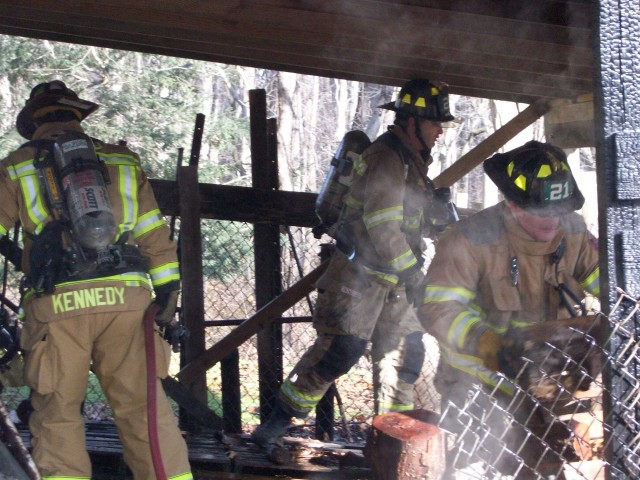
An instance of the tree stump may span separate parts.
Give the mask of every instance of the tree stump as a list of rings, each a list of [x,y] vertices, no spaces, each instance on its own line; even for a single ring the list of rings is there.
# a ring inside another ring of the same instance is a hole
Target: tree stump
[[[436,413],[426,410],[414,410],[405,412],[392,412],[379,415],[374,417],[365,448],[364,453],[371,465],[373,480],[438,480],[442,478],[445,468],[445,453],[446,445],[444,432],[437,427],[438,417]]]

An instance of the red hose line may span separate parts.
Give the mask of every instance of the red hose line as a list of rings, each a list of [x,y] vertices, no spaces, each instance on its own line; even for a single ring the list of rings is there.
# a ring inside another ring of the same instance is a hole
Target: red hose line
[[[147,309],[143,317],[144,328],[145,346],[147,361],[147,370],[146,374],[147,384],[147,416],[148,432],[152,461],[157,480],[168,480],[164,467],[160,447],[157,420],[157,381],[155,355],[154,330],[155,320],[156,315],[159,310],[159,306],[152,303]]]

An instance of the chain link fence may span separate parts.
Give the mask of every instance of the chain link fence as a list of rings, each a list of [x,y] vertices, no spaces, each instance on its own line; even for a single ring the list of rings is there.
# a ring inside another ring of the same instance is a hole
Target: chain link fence
[[[250,225],[236,222],[202,221],[203,239],[226,238],[233,239],[232,244],[219,248],[216,241],[210,242],[204,241],[205,307],[207,324],[206,335],[207,349],[223,338],[235,327],[228,324],[230,320],[244,320],[255,313],[253,262],[253,233]],[[336,381],[337,395],[340,408],[336,409],[336,435],[342,439],[363,439],[366,428],[374,413],[372,366],[366,354],[348,373]],[[317,240],[309,228],[282,227],[280,238],[282,292],[320,265],[321,243],[329,241],[328,236]],[[316,296],[313,292],[282,315],[282,360],[284,376],[290,371],[317,337],[310,321]],[[240,381],[242,401],[242,426],[244,431],[252,431],[260,422],[260,404],[257,340],[253,338],[240,346]],[[424,365],[423,374],[416,386],[416,408],[439,409],[439,399],[433,387],[432,380],[437,362],[438,350],[434,340],[425,334],[425,341],[430,352]],[[220,399],[221,367],[217,365],[207,373],[207,384],[213,398]],[[294,431],[302,435],[312,435],[316,417],[313,412],[306,420],[300,421]]]
[[[604,479],[606,474],[615,479],[640,478],[639,457],[640,442],[638,418],[638,406],[640,399],[640,382],[637,372],[639,346],[637,334],[637,317],[640,301],[619,290],[618,301],[608,318],[601,314],[584,317],[532,331],[506,348],[503,360],[514,373],[490,391],[477,387],[468,392],[467,398],[460,403],[449,402],[442,412],[441,427],[456,434],[449,435],[448,479]],[[506,384],[516,389],[512,396],[505,396],[501,391]],[[604,458],[606,451],[611,453],[612,462]],[[604,413],[613,409],[620,414]]]

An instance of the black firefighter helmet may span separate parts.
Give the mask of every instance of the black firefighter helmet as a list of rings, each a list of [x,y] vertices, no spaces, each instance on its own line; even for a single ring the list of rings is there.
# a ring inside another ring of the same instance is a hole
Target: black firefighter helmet
[[[378,107],[385,109],[394,111],[398,113],[422,118],[438,122],[449,122],[454,121],[454,117],[450,112],[448,92],[448,86],[445,84],[435,84],[425,79],[413,79],[406,83],[401,89],[395,102],[390,102]]]
[[[483,166],[486,173],[502,193],[506,199],[535,214],[544,215],[561,215],[580,209],[584,203],[584,199],[571,172],[566,155],[561,149],[553,145],[536,141],[530,141],[522,146],[505,153],[498,153],[483,162]]]
[[[70,118],[81,121],[99,108],[98,104],[86,100],[80,99],[76,93],[59,80],[41,83],[33,88],[24,106],[17,116],[16,125],[19,134],[30,141],[36,129],[36,123],[64,119],[65,114],[71,114]]]

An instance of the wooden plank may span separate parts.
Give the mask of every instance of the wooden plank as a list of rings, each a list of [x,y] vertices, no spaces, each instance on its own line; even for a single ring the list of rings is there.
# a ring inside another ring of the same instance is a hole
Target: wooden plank
[[[118,0],[103,2],[87,2],[80,10],[72,0],[50,3],[46,0],[28,2],[0,0],[0,30],[5,33],[193,58],[226,63],[396,85],[418,75],[450,83],[452,93],[507,100],[531,101],[536,97],[564,98],[589,91],[592,85],[590,31],[585,12],[573,18],[577,3],[561,2],[545,17],[548,4],[522,9],[526,13],[519,17],[506,5],[488,7],[491,13],[484,14],[481,9],[453,8],[445,2],[432,6],[361,0],[347,3],[327,2],[301,4],[283,1],[263,2],[246,8],[231,0],[216,2],[137,2],[133,4]],[[405,28],[397,30],[382,43],[369,32],[388,30],[390,18],[403,18]]]
[[[37,25],[39,33],[49,31],[63,35],[111,42],[119,41],[136,44],[136,48],[153,45],[161,49],[189,52],[211,53],[239,59],[225,63],[243,64],[243,59],[260,59],[269,63],[286,63],[320,67],[329,60],[332,65],[340,65],[340,60],[353,65],[352,71],[368,71],[360,67],[378,68],[383,72],[387,66],[404,66],[416,69],[439,70],[444,66],[443,74],[454,75],[460,67],[469,66],[466,76],[474,74],[472,68],[477,69],[476,76],[483,78],[482,72],[486,69],[508,71],[513,74],[521,71],[536,73],[528,78],[528,83],[544,85],[545,75],[554,73],[562,77],[577,77],[589,82],[591,69],[589,50],[572,50],[549,43],[530,42],[520,46],[499,37],[492,38],[501,48],[493,46],[489,38],[466,38],[463,45],[451,30],[442,33],[449,41],[435,41],[431,31],[424,44],[412,37],[400,41],[395,35],[382,44],[369,35],[352,39],[342,38],[338,42],[332,30],[326,33],[313,33],[298,26],[292,32],[290,23],[286,36],[274,34],[279,29],[267,23],[256,32],[248,25],[245,30],[230,27],[219,19],[203,19],[203,25],[173,26],[168,30],[164,24],[148,25],[140,31],[136,22],[127,18],[114,18],[112,24],[94,23],[81,16],[64,31],[59,33],[59,22],[64,22],[66,16],[52,12],[45,16],[41,13],[29,11],[6,27],[26,27]],[[322,62],[312,55],[316,48],[322,48]],[[0,1],[0,14],[14,14],[15,10],[3,12]],[[564,88],[558,80],[553,89]],[[500,81],[503,76],[495,75],[493,81]],[[527,55],[527,62],[521,62],[522,55]],[[551,88],[547,95],[556,96]],[[438,68],[428,67],[431,63],[437,64]],[[486,89],[492,89],[493,85],[485,84]],[[165,36],[159,39],[163,31]],[[576,51],[581,55],[577,58]]]
[[[161,27],[166,37],[181,41],[183,32],[192,32],[206,42],[205,33],[215,32],[231,38],[239,38],[238,31],[246,39],[268,40],[274,37],[285,37],[288,42],[324,49],[335,43],[385,54],[399,51],[401,45],[409,43],[423,47],[444,47],[481,53],[487,45],[497,54],[534,60],[553,58],[572,64],[591,65],[588,23],[581,29],[531,23],[516,20],[468,14],[404,5],[399,8],[387,8],[379,12],[380,16],[366,16],[367,8],[354,5],[336,12],[287,6],[262,5],[249,8],[239,7],[237,1],[207,1],[191,2],[188,11],[182,2],[137,1],[133,4],[124,0],[88,2],[79,10],[73,0],[59,0],[52,6],[50,0],[31,0],[28,5],[31,19],[57,19],[66,24],[155,35]],[[386,31],[389,27],[389,19],[402,14],[406,28],[398,29],[382,44],[371,36],[371,31]],[[17,8],[25,8],[25,4],[19,0],[1,2]],[[535,32],[530,35],[523,34],[529,29]],[[567,50],[560,42],[568,44],[571,48]],[[484,28],[490,24],[495,28]]]
[[[246,320],[213,346],[208,349],[205,353],[182,368],[177,376],[182,383],[188,384],[201,375],[253,335],[260,329],[268,325],[281,314],[294,305],[312,291],[315,283],[325,271],[328,261],[323,263],[280,295],[266,305],[250,318]]]
[[[589,66],[579,67],[579,63],[554,62],[559,56],[550,56],[547,62],[537,62],[532,59],[522,62],[520,57],[491,56],[480,52],[473,56],[466,50],[459,51],[436,46],[423,47],[412,57],[390,51],[382,56],[373,51],[331,46],[323,49],[323,57],[320,62],[313,54],[318,47],[292,43],[277,38],[252,40],[248,37],[236,41],[214,31],[206,33],[207,43],[202,42],[203,34],[195,34],[194,38],[175,40],[160,36],[162,32],[145,34],[118,30],[116,38],[112,31],[104,31],[98,27],[67,25],[63,34],[59,30],[59,26],[44,20],[26,19],[9,21],[0,5],[0,32],[12,35],[41,38],[118,49],[133,49],[137,51],[252,67],[263,68],[390,85],[400,85],[416,75],[446,82],[450,85],[450,93],[486,98],[529,103],[540,97],[568,98],[592,88],[591,75],[573,71],[585,68],[590,71]],[[409,51],[410,46],[400,45],[400,52]],[[548,70],[558,75],[544,75]],[[525,74],[517,73],[524,68]],[[555,88],[549,88],[551,82]]]
[[[594,113],[593,94],[586,94],[574,99],[558,99],[550,102],[551,108],[544,118],[544,128],[547,139],[559,147],[565,149],[588,147],[595,147],[595,132]]]
[[[321,50],[326,53],[321,62],[313,54],[316,48],[303,45],[291,44],[278,40],[256,40],[254,45],[247,46],[245,39],[240,46],[221,35],[219,43],[202,43],[199,39],[174,41],[164,37],[158,40],[162,32],[150,34],[119,32],[115,38],[113,32],[87,27],[68,25],[63,34],[56,30],[60,28],[47,22],[28,19],[5,24],[6,15],[0,6],[0,33],[84,44],[116,49],[132,49],[136,51],[251,67],[288,71],[309,75],[314,75],[390,85],[401,85],[408,78],[419,76],[444,81],[450,85],[450,92],[455,94],[528,103],[540,97],[565,98],[588,91],[593,87],[590,76],[571,78],[572,64],[560,64],[556,70],[567,73],[554,78],[536,73],[548,68],[531,60],[527,62],[527,73],[520,76],[519,80],[512,79],[517,67],[512,70],[506,70],[501,66],[509,63],[498,60],[487,62],[482,66],[467,68],[467,74],[461,75],[459,71],[463,62],[455,60],[458,55],[464,55],[468,52],[449,51],[450,65],[439,61],[422,60],[393,54],[385,55],[386,59],[380,64],[374,60],[381,58],[375,52],[343,50],[343,54],[332,48]],[[553,80],[554,88],[549,88],[548,83],[538,82],[541,77],[545,81]],[[208,32],[207,39],[214,40],[216,36],[215,32]],[[434,51],[438,47],[425,48],[424,52]],[[540,66],[535,72],[529,72],[528,67],[535,69]],[[517,63],[521,59],[513,57]],[[485,71],[488,76],[480,76]]]
[[[443,187],[450,187],[457,181],[472,170],[518,134],[537,119],[546,113],[549,108],[549,102],[542,100],[534,103],[521,112],[482,142],[459,159],[434,179],[434,183],[438,188]]]
[[[303,192],[271,191],[246,187],[227,186],[201,183],[197,186],[200,191],[199,204],[201,218],[254,223],[276,223],[282,225],[309,227],[315,226],[318,222],[315,212],[315,202],[318,194]],[[152,179],[150,181],[162,212],[165,216],[175,214],[178,203],[178,192],[176,181]]]

